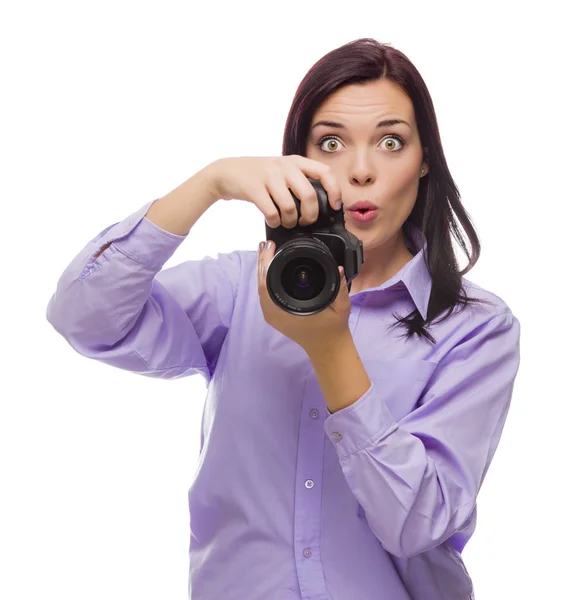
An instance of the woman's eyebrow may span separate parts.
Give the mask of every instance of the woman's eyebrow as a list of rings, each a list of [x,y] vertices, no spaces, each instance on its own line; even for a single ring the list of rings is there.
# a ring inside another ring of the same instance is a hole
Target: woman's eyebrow
[[[379,122],[376,126],[376,128],[391,126],[402,123],[406,125],[411,128],[409,123],[401,119],[387,119]],[[343,124],[331,121],[327,121],[321,120],[312,125],[311,129],[323,125],[329,127],[343,129],[347,129]]]

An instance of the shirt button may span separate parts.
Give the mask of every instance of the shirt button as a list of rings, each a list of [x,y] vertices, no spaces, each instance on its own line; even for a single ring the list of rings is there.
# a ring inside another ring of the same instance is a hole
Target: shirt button
[[[307,480],[305,483],[306,488],[309,489],[313,488],[314,486],[314,482],[311,480]]]
[[[319,415],[319,411],[315,408],[313,408],[310,412],[310,417],[314,419],[317,419]]]
[[[340,441],[343,437],[342,433],[336,432],[332,435],[334,441]]]
[[[305,548],[303,552],[303,554],[306,558],[310,558],[312,555],[312,550],[309,548]]]

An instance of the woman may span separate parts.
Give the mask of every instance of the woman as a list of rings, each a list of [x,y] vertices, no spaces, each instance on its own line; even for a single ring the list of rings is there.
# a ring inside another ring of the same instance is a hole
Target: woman
[[[282,157],[219,158],[172,191],[98,234],[67,267],[48,306],[47,318],[78,353],[123,369],[153,377],[174,378],[201,373],[208,384],[197,473],[189,491],[190,541],[189,595],[194,598],[377,600],[457,600],[473,598],[473,586],[460,555],[475,529],[477,495],[499,442],[519,364],[520,324],[502,299],[463,278],[480,256],[480,243],[446,165],[431,97],[419,73],[402,52],[370,39],[360,39],[331,51],[314,65],[298,88],[286,124]],[[255,203],[271,227],[293,227],[299,218],[289,189],[301,200],[301,224],[312,224],[319,214],[316,195],[307,177],[321,179],[334,209],[342,202],[347,229],[363,242],[364,263],[350,290],[343,284],[335,301],[320,313],[303,317],[288,314],[272,302],[265,288],[265,272],[276,250],[273,243],[259,251],[236,251],[162,269],[201,216],[215,201],[237,199]],[[450,234],[462,244],[470,265],[459,271]],[[471,244],[470,255],[453,217],[457,216]],[[359,216],[360,201],[370,203],[371,211]]]

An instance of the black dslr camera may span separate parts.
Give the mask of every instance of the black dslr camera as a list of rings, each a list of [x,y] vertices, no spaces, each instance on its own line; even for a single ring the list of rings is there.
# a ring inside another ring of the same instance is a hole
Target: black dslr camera
[[[357,237],[345,229],[345,220],[343,207],[338,212],[329,205],[327,193],[319,180],[308,178],[317,193],[319,212],[317,220],[310,225],[302,226],[298,224],[291,230],[280,225],[276,228],[271,228],[265,221],[266,239],[275,242],[276,251],[269,265],[266,280],[267,290],[273,301],[281,308],[289,313],[303,316],[317,313],[328,307],[337,297],[340,287],[339,265],[343,266],[349,291],[354,277],[358,274],[363,263],[363,244]],[[297,219],[301,218],[301,202],[291,191],[297,210]]]

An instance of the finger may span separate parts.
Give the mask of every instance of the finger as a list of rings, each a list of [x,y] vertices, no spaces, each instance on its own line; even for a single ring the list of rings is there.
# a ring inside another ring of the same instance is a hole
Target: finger
[[[345,302],[350,302],[350,285],[345,275],[344,267],[340,267],[341,275],[340,288],[341,288],[340,292],[345,298]]]
[[[345,274],[344,267],[340,266],[339,265],[340,283],[340,289],[339,294],[348,295],[348,283]]]
[[[259,246],[258,259],[258,271],[257,269],[258,277],[258,285],[261,286],[262,273],[263,257],[263,250],[266,242],[261,242]]]
[[[272,228],[277,228],[281,223],[281,218],[277,206],[275,205],[265,187],[261,189],[258,188],[251,191],[252,203],[260,210],[263,215],[268,226]]]
[[[335,210],[339,210],[342,206],[342,192],[337,179],[333,172],[329,172],[324,176],[320,179],[326,191],[328,196],[328,200],[331,206]]]
[[[337,179],[331,168],[327,165],[306,157],[292,154],[291,158],[304,172],[307,175],[314,179],[319,179],[328,195],[328,200],[331,206],[334,210],[338,210],[337,202],[342,200],[342,191]]]
[[[319,207],[318,203],[317,192],[308,179],[296,165],[292,164],[289,169],[287,179],[290,188],[294,194],[301,202],[301,216],[298,223],[303,226],[310,225],[316,221],[319,215]]]
[[[266,242],[260,242],[258,247],[257,266],[257,272],[258,278],[259,280],[261,265],[261,255],[263,247],[265,243]]]
[[[271,241],[267,241],[265,245],[259,255],[259,276],[261,285],[264,285],[267,272],[268,266],[275,253],[275,244]]]
[[[282,174],[265,185],[269,195],[280,211],[281,225],[287,229],[291,229],[297,225],[298,218],[297,209],[295,202],[291,193]]]
[[[269,263],[273,257],[275,252],[275,244],[272,240],[268,240],[265,245],[262,251],[262,257],[263,267],[265,271]]]

